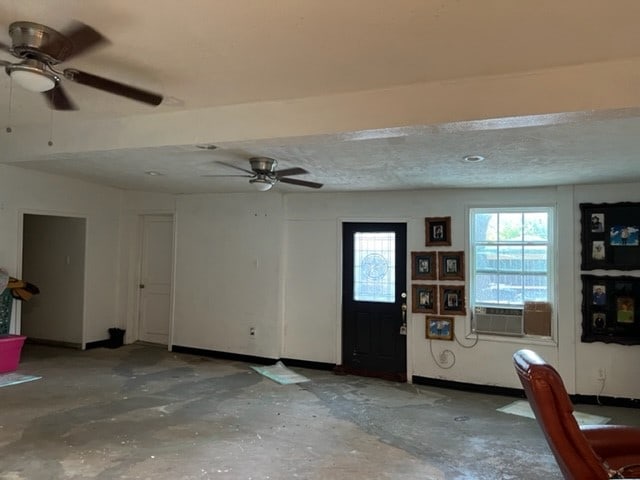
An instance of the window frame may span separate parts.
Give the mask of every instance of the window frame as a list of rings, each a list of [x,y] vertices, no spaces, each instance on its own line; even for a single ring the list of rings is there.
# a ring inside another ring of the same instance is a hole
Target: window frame
[[[510,206],[470,206],[467,210],[469,232],[467,236],[469,257],[468,265],[469,283],[469,307],[472,314],[476,306],[506,308],[523,308],[524,300],[522,305],[514,304],[510,305],[497,303],[481,302],[476,301],[476,245],[480,243],[487,244],[486,242],[477,242],[475,238],[475,225],[476,215],[490,213],[494,214],[507,213],[518,213],[523,214],[535,212],[545,212],[547,216],[547,242],[528,242],[524,240],[513,242],[501,242],[489,243],[496,246],[503,245],[523,246],[530,245],[546,245],[548,250],[546,275],[547,281],[547,300],[552,306],[552,311],[555,312],[555,291],[557,283],[556,259],[557,243],[555,223],[556,219],[556,209],[554,205],[542,205]],[[497,334],[480,334],[485,337],[494,335],[506,341],[514,341],[515,337],[508,337]],[[551,339],[555,339],[556,331],[555,321],[552,320]],[[526,335],[520,338],[527,339],[536,338],[536,336]],[[469,323],[469,332],[471,332],[471,317]],[[527,273],[523,265],[523,274]],[[556,318],[554,313],[552,319]]]

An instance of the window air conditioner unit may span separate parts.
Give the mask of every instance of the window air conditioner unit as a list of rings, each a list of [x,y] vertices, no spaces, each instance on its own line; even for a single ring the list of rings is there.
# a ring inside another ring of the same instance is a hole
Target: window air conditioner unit
[[[523,321],[523,309],[509,308],[483,307],[476,306],[474,309],[473,322],[473,332],[477,333],[516,336],[524,336]]]

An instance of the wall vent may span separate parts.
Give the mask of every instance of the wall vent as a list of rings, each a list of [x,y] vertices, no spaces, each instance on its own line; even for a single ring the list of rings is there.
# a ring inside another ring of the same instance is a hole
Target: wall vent
[[[509,308],[481,307],[476,306],[474,309],[473,322],[473,332],[477,333],[516,336],[523,336],[524,332],[523,327],[523,309]]]

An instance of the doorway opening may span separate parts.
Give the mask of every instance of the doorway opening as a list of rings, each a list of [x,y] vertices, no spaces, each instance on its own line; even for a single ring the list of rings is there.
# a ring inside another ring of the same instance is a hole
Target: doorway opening
[[[78,348],[84,348],[84,305],[85,271],[86,218],[34,214],[24,214],[22,236],[22,279],[36,285],[41,292],[21,304],[20,333],[34,342],[53,344]]]

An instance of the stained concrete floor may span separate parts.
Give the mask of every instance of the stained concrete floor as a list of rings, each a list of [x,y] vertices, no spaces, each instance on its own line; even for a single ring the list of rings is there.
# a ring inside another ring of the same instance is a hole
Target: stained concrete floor
[[[562,478],[535,421],[495,411],[516,399],[511,398],[412,385],[352,376],[335,376],[331,372],[291,368],[311,379],[308,383],[282,386],[252,371],[246,363],[175,354],[155,346],[131,345],[114,350],[97,349],[84,352],[38,345],[25,345],[18,373],[43,376],[37,381],[0,388],[0,478],[9,480],[74,479],[336,479],[557,479]],[[613,418],[613,423],[640,424],[640,410],[580,405],[579,410]]]

